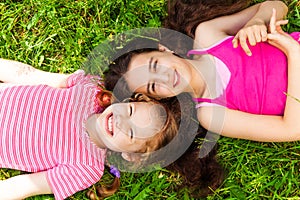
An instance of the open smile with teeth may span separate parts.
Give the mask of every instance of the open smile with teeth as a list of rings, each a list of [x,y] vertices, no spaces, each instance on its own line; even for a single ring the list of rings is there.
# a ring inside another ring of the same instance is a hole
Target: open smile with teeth
[[[114,135],[113,130],[113,113],[112,113],[107,116],[107,120],[106,129],[109,135],[113,136]]]

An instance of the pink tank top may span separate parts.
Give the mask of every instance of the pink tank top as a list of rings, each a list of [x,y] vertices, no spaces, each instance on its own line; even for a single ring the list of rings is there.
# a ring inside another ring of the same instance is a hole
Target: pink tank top
[[[233,37],[231,36],[210,48],[202,50],[192,50],[187,54],[199,54],[197,55],[209,54],[221,60],[226,65],[230,72],[230,80],[222,95],[214,99],[194,98],[194,101],[198,103],[206,102],[216,104],[227,107],[227,108],[255,114],[278,115],[283,115],[286,101],[287,81],[287,59],[283,52],[267,43],[258,43],[255,47],[248,45],[252,52],[252,57],[247,56],[241,47],[233,48],[232,41]],[[295,32],[290,35],[298,41],[299,41],[300,32]]]

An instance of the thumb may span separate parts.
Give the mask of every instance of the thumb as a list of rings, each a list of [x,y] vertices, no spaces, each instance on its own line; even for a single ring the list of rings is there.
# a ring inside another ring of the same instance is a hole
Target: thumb
[[[272,40],[276,39],[276,35],[272,33],[268,34],[267,35],[268,42],[270,40]]]

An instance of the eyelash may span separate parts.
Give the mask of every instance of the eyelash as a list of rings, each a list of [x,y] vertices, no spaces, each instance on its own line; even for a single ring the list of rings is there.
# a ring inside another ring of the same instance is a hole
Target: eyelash
[[[153,70],[155,73],[157,69],[157,65],[158,61],[156,60],[153,65]]]
[[[133,110],[131,105],[129,103],[129,116],[132,116],[132,110]]]
[[[155,83],[156,82],[152,83],[151,87],[153,92],[155,92]]]
[[[150,71],[156,72],[157,70],[157,66],[158,60],[155,60],[153,63],[153,56],[150,61]],[[155,85],[156,85],[154,81],[151,85],[152,92],[155,93]]]
[[[133,108],[131,104],[129,104],[129,116],[131,117],[133,113]],[[130,129],[130,139],[133,139],[133,131],[134,130]]]
[[[134,130],[130,129],[130,138],[133,139],[133,131]]]

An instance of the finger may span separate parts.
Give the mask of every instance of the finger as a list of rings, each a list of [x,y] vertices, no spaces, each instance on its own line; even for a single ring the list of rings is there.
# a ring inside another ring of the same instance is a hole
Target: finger
[[[240,44],[242,48],[248,56],[251,56],[252,55],[251,51],[248,46],[246,40],[247,39],[240,39]]]
[[[276,31],[279,32],[283,33],[284,32],[281,27],[282,25],[286,25],[288,22],[288,20],[279,20],[281,21],[277,21],[276,24]]]
[[[267,31],[265,30],[261,30],[261,34],[260,32],[261,36],[261,40],[264,42],[267,41],[268,37]]]
[[[272,33],[276,32],[276,11],[273,7],[272,17],[271,15],[270,24],[269,23],[270,26],[270,32]]]
[[[251,46],[255,46],[256,44],[256,39],[255,35],[251,32],[252,33],[248,33],[247,37],[248,35],[248,39],[249,43]]]
[[[272,34],[268,34],[268,43],[278,48],[280,48],[280,44],[279,46],[277,42],[275,42],[275,41],[277,38],[278,40],[277,35]]]
[[[238,39],[239,38],[235,37],[234,38],[232,41],[233,47],[236,48],[238,47]]]
[[[256,43],[258,43],[262,41],[262,38],[261,31],[257,31],[254,33],[255,37]]]
[[[290,20],[280,20],[276,22],[276,26],[286,25],[289,21]]]

